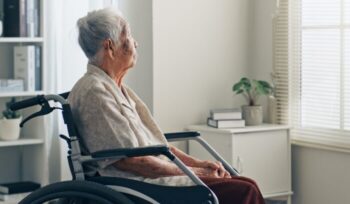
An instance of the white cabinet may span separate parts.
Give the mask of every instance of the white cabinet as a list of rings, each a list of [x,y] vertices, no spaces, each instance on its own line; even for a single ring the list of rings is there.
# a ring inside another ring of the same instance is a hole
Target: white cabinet
[[[37,182],[45,186],[48,182],[48,164],[47,151],[48,147],[47,143],[48,133],[48,122],[47,117],[38,117],[25,124],[21,131],[20,139],[15,141],[0,141],[0,183],[21,181],[26,180]],[[46,9],[44,0],[40,0],[40,7],[39,11],[40,21],[40,28],[39,37],[6,37],[0,36],[0,79],[10,79],[14,77],[14,62],[13,52],[15,46],[36,45],[41,47],[41,57],[40,61],[41,67],[41,89],[34,91],[8,92],[0,92],[0,118],[5,107],[5,103],[14,97],[18,100],[16,101],[41,94],[45,94],[47,89],[44,76],[48,74],[46,65],[47,47],[44,25],[45,25],[44,18]],[[39,106],[20,111],[23,118],[25,118],[31,114],[38,111]],[[0,0],[0,4],[4,2]]]
[[[283,197],[288,198],[290,203],[291,187],[291,154],[289,132],[289,126],[264,124],[260,126],[251,126],[243,128],[229,129],[218,129],[209,127],[205,125],[199,125],[189,126],[187,130],[195,131],[199,131],[201,135],[218,153],[222,155],[224,159],[235,167],[239,171],[240,175],[252,178],[257,182],[263,194],[264,198]],[[189,144],[189,153],[194,156],[203,159],[213,159],[199,144],[192,140]]]

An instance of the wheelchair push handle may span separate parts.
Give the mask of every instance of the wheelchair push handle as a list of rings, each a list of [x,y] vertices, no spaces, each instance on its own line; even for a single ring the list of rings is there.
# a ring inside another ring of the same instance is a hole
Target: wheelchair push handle
[[[69,96],[65,93],[61,95],[38,95],[35,97],[16,102],[11,105],[10,108],[12,111],[16,111],[27,108],[37,105],[41,105],[41,110],[30,115],[26,118],[20,123],[20,127],[23,127],[24,123],[25,123],[34,118],[37,117],[49,114],[50,113],[54,110],[57,109],[61,109],[63,108],[55,107],[51,107],[49,103],[49,101],[53,101],[58,102],[62,105],[68,104],[64,97],[65,97]]]
[[[44,96],[45,95],[38,95],[38,96],[13,103],[10,107],[10,108],[12,111],[16,111],[27,108],[32,106],[39,105],[43,104],[46,100]]]
[[[70,92],[66,92],[58,95],[38,95],[34,97],[20,101],[13,103],[10,107],[10,108],[12,111],[16,111],[27,108],[37,105],[41,105],[41,106],[47,103],[51,100],[58,102],[62,104],[66,104],[67,102],[64,100],[68,97],[69,93]]]

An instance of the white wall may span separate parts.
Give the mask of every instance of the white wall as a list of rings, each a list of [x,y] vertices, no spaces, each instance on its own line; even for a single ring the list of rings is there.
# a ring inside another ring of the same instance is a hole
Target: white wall
[[[233,83],[246,74],[247,64],[247,42],[248,0],[222,0],[218,1],[206,0],[179,0],[175,1],[167,0],[153,0],[153,47],[154,53],[153,57],[154,109],[154,114],[162,129],[166,132],[183,130],[187,125],[205,123],[208,116],[209,109],[218,108],[240,106],[241,102],[239,97],[234,98],[231,90]]]
[[[249,21],[249,39],[248,69],[249,77],[254,79],[267,81],[271,83],[272,81],[270,75],[272,71],[273,65],[273,57],[272,52],[273,46],[272,23],[272,15],[275,10],[276,6],[276,0],[251,0],[250,14]],[[267,101],[266,97],[260,97],[259,103],[263,105],[264,115],[264,121],[266,121],[267,115]]]
[[[350,158],[348,153],[343,153],[325,150],[294,146],[292,156],[293,160],[292,164],[293,168],[293,181],[292,179],[294,193],[293,200],[293,204],[341,204],[350,203],[350,195],[349,191],[350,177]]]
[[[250,14],[249,25],[250,32],[248,65],[249,69],[249,76],[258,79],[266,80],[271,82],[270,74],[272,71],[273,62],[272,64],[272,44],[273,46],[272,38],[273,40],[272,31],[272,15],[275,10],[276,6],[276,0],[263,0],[265,1],[257,0],[250,0],[252,1]]]
[[[137,64],[129,71],[126,77],[125,83],[129,85],[139,96],[146,103],[152,113],[153,109],[153,56],[152,33],[152,1],[150,0],[145,1],[135,0],[119,0],[119,7],[122,12],[124,16],[130,24],[132,34],[135,39],[138,43],[138,49],[137,47],[138,57]]]

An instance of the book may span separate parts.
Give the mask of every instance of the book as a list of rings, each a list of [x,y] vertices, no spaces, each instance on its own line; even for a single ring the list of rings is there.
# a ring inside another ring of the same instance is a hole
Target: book
[[[16,182],[0,184],[0,193],[5,194],[14,194],[19,193],[30,192],[40,188],[40,184],[34,182],[28,181],[23,181],[19,182]]]
[[[26,192],[24,193],[8,194],[0,194],[0,201],[16,202],[19,202],[20,201],[30,194],[32,192]]]
[[[236,128],[245,127],[245,120],[215,120],[211,118],[208,118],[207,123],[208,126],[218,128]]]
[[[40,1],[38,0],[26,0],[26,22],[27,36],[30,37],[39,37],[40,33]]]
[[[30,45],[28,46],[15,46],[14,49],[14,78],[17,79],[22,79],[24,82],[24,87],[25,91],[34,91],[35,89],[35,47],[34,45]]]
[[[3,8],[4,12],[4,25],[3,23],[4,35],[6,37],[19,37],[20,35],[20,4],[19,0],[4,0]]]
[[[242,113],[240,108],[235,108],[231,109],[214,109],[210,110],[210,118],[212,118],[214,120],[226,120],[235,119],[239,120],[242,119]]]
[[[40,0],[35,0],[34,3],[34,20],[33,18],[34,22],[34,37],[39,37],[40,35]]]
[[[19,0],[19,36],[22,37],[26,37],[27,35],[26,17],[27,14],[26,13],[26,0]]]
[[[42,84],[41,86],[42,81],[41,74],[42,76],[41,69],[41,47],[39,46],[35,46],[35,89],[36,91],[40,91],[42,88]]]
[[[27,35],[26,30],[26,0],[4,0],[4,30],[4,36],[7,37],[24,37]]]

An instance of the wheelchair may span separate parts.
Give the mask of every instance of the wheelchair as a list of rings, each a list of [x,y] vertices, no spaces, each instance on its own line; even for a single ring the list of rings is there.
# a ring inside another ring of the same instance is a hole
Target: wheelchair
[[[20,123],[21,128],[28,121],[36,117],[46,115],[57,109],[61,110],[65,124],[68,130],[68,136],[60,135],[68,144],[68,155],[67,157],[73,180],[59,182],[47,185],[33,192],[23,199],[20,204],[64,203],[79,204],[85,204],[89,203],[98,204],[113,204],[118,203],[127,204],[140,203],[183,204],[187,203],[196,204],[215,204],[219,203],[215,194],[190,170],[171,152],[167,146],[158,145],[146,147],[111,149],[102,151],[94,152],[89,155],[83,155],[80,148],[82,139],[77,130],[74,122],[70,106],[66,99],[68,98],[69,92],[57,95],[40,95],[11,104],[11,109],[15,111],[38,105],[41,106],[41,110],[31,115]],[[85,163],[108,159],[120,159],[130,157],[146,156],[149,155],[164,155],[179,167],[196,185],[186,187],[157,185],[131,179],[112,177],[108,177],[96,176],[92,177],[85,175],[83,165]],[[174,141],[193,140],[201,144],[216,160],[220,161],[231,175],[239,175],[236,170],[232,167],[205,141],[200,136],[199,132],[180,132],[178,133],[169,133],[165,134],[166,139],[170,142]],[[60,107],[53,106],[51,102],[59,103]]]

